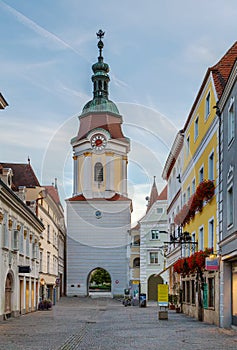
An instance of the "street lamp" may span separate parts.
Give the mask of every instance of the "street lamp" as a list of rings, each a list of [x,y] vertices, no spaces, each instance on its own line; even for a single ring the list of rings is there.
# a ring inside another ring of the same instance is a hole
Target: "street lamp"
[[[171,234],[170,237],[170,241],[168,242],[163,242],[170,245],[175,244],[179,244],[183,247],[191,249],[193,253],[194,251],[195,253],[196,247],[198,244],[198,242],[192,240],[192,238],[189,232],[187,231],[182,232],[182,228],[180,225],[178,228],[178,237],[175,236],[175,234]],[[182,252],[181,250],[181,254],[182,256]]]

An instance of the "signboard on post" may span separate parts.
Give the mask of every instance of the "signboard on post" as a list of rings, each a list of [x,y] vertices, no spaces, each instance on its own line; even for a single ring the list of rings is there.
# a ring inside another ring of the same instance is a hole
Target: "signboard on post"
[[[169,289],[168,284],[158,284],[158,304],[159,306],[168,307],[168,293]]]

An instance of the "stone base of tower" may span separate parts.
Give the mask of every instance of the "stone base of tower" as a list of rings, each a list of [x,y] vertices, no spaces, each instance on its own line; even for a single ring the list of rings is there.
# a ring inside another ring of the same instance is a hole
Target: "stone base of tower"
[[[89,279],[92,271],[101,268],[107,271],[111,278],[111,296],[124,295],[124,289],[129,287],[129,262],[128,255],[129,233],[131,222],[131,200],[125,198],[114,201],[112,200],[77,200],[74,196],[71,200],[67,200],[67,296],[87,296],[89,292]]]

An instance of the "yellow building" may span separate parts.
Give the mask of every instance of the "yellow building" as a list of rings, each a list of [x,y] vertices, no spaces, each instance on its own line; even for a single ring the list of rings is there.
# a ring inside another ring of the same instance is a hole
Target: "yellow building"
[[[184,140],[182,166],[180,174],[181,190],[180,194],[181,208],[176,207],[176,215],[170,225],[175,225],[176,229],[171,237],[173,249],[175,244],[179,244],[182,259],[174,264],[174,271],[181,276],[181,300],[183,312],[202,320],[219,325],[219,271],[210,270],[205,267],[205,258],[213,254],[219,256],[218,244],[219,240],[218,188],[219,180],[219,118],[216,112],[216,105],[222,93],[232,66],[236,57],[233,46],[221,59],[218,63],[208,69],[185,124],[182,132]]]

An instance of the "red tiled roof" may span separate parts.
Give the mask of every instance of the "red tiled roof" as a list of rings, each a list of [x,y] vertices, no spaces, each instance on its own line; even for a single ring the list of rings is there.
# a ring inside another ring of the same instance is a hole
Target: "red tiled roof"
[[[17,191],[19,186],[33,187],[40,186],[39,182],[30,164],[6,163],[0,163],[0,165],[4,168],[11,168],[13,172],[13,182],[12,189],[16,191]]]
[[[235,62],[237,58],[237,40],[232,46],[220,60],[218,63],[217,63],[212,67],[210,69],[212,72],[215,85],[218,97],[218,99],[220,99],[229,76]]]
[[[104,114],[97,113],[96,115],[92,114],[89,114],[84,117],[80,119],[80,124],[79,131],[77,137],[78,141],[84,138],[91,131],[95,129],[100,128],[104,129],[110,133],[112,139],[117,139],[126,140],[126,139],[123,134],[121,127],[122,122],[122,118],[119,118],[116,116],[111,115],[107,113],[102,113]]]
[[[158,200],[167,200],[167,185],[166,185],[158,197]]]
[[[147,207],[147,211],[145,212],[148,212],[152,206],[158,199],[158,192],[155,180],[155,175],[154,177],[154,181],[152,186],[150,195]]]
[[[88,199],[83,196],[85,195],[79,195],[69,198],[68,201],[130,201],[132,200],[128,198],[123,196],[116,193],[113,197],[109,198],[92,198]]]
[[[50,186],[43,186],[49,194],[53,199],[56,204],[61,204],[58,192],[56,188],[52,185]]]
[[[204,78],[201,86],[195,100],[193,104],[190,112],[185,124],[184,129],[184,131],[187,127],[198,102],[203,91],[205,85],[211,73],[212,73],[213,78],[215,87],[217,94],[218,99],[220,99],[227,81],[237,57],[237,40],[232,46],[218,62],[213,66],[208,68],[208,69]]]

